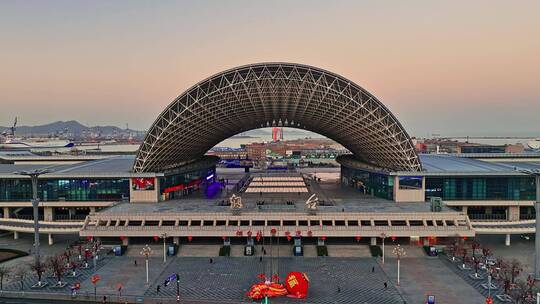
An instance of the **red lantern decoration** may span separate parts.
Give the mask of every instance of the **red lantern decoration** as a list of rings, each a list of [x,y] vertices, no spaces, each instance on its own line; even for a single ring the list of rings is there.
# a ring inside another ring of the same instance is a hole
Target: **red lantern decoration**
[[[397,238],[394,236],[392,236],[391,239],[392,241],[396,241]]]
[[[91,236],[87,236],[87,240],[90,241],[94,240],[93,239],[93,237]]]
[[[189,242],[191,242],[193,238],[192,236],[188,236],[187,238]]]
[[[256,239],[258,243],[259,242],[262,236],[262,232],[260,231],[258,231],[256,235]]]
[[[252,233],[250,229],[247,233],[248,237],[251,237],[252,235]]]
[[[310,230],[309,229],[307,233],[308,237],[312,237],[313,235],[312,231]]]
[[[289,236],[290,234],[289,230],[288,232],[287,230],[284,234],[285,236]]]
[[[226,236],[222,236],[222,240],[226,241],[224,240],[226,240]]]
[[[241,237],[243,234],[244,233],[240,230],[239,229],[236,233],[237,236]]]
[[[464,237],[462,238],[464,242],[465,241],[467,240],[467,237]]]
[[[158,236],[153,236],[154,241],[156,242],[160,239],[159,238]]]
[[[277,233],[277,230],[274,228],[271,229],[271,234],[274,235]]]
[[[301,231],[299,230],[296,231],[296,236],[301,236]]]
[[[288,292],[288,297],[290,297],[302,299],[306,298],[308,292],[309,286],[309,279],[305,273],[297,272],[290,272],[287,276],[285,280],[285,286]]]
[[[287,235],[286,237],[289,242],[292,238],[290,235]]]
[[[356,236],[356,240],[358,243],[361,239],[361,237],[360,236]]]
[[[325,241],[326,240],[326,236],[322,236],[321,239],[321,240]]]
[[[120,240],[124,241],[126,238],[125,236],[120,236]]]

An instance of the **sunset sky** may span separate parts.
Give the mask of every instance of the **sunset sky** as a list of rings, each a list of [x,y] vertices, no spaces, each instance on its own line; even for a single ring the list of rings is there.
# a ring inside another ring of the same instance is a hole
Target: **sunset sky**
[[[0,125],[8,126],[17,115],[21,124],[28,125],[75,119],[84,124],[125,126],[127,122],[131,128],[147,129],[156,117],[175,97],[200,80],[225,69],[254,62],[274,61],[297,62],[324,68],[350,79],[375,95],[395,114],[412,136],[425,136],[429,134],[462,135],[506,134],[540,136],[540,1],[211,1],[0,1]]]

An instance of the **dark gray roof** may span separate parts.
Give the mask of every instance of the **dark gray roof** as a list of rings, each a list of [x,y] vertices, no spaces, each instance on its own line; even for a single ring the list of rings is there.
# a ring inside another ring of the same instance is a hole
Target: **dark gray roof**
[[[26,170],[45,169],[49,169],[51,172],[42,176],[45,178],[57,178],[70,177],[74,178],[79,177],[83,178],[116,177],[128,177],[132,176],[131,170],[134,159],[134,155],[123,155],[103,159],[88,161],[83,161],[79,163],[73,164],[0,164],[0,177],[7,178],[12,178],[17,177],[14,172]],[[137,174],[137,176],[155,176],[154,172],[147,174]]]

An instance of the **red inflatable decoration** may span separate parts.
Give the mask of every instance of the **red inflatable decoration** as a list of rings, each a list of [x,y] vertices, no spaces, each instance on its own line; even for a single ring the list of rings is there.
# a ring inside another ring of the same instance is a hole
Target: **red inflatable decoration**
[[[188,236],[187,238],[190,243],[193,239],[193,237],[192,236]]]
[[[274,235],[277,233],[277,230],[274,228],[271,229],[271,234]]]
[[[297,272],[291,272],[287,275],[285,284],[279,284],[277,276],[273,276],[274,282],[264,282],[265,278],[265,274],[259,274],[258,278],[264,281],[252,285],[246,295],[253,300],[259,300],[267,297],[269,298],[287,295],[289,297],[302,299],[306,297],[309,287],[309,279],[305,273]]]
[[[156,242],[160,239],[159,238],[158,236],[153,236],[154,241]]]
[[[360,236],[356,236],[356,240],[358,243],[361,239],[361,237]]]
[[[297,272],[290,272],[287,276],[285,280],[285,285],[288,292],[288,297],[290,297],[302,299],[306,298],[309,286],[309,279],[305,273]]]

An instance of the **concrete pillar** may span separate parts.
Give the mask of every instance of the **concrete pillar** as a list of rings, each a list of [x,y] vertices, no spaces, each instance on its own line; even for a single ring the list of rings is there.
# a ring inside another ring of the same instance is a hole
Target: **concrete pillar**
[[[53,245],[54,243],[53,239],[53,235],[52,234],[48,234],[48,241],[49,245]]]
[[[370,245],[375,246],[377,245],[377,238],[375,237],[371,237],[370,241]]]
[[[53,221],[54,219],[54,208],[52,207],[44,207],[44,220],[47,221]]]
[[[466,215],[467,215],[468,211],[468,206],[462,206],[461,208],[463,213]]]
[[[126,237],[122,240],[122,245],[127,246],[129,245],[129,239],[130,238]]]
[[[95,213],[96,211],[96,207],[90,207],[90,213]]]
[[[509,206],[508,209],[508,216],[507,220],[512,221],[518,221],[520,218],[520,207],[518,206]]]
[[[14,234],[14,240],[18,240],[19,238],[19,232],[15,231]]]
[[[173,237],[173,243],[177,245],[179,245],[180,241],[180,238],[178,237]]]
[[[511,236],[510,234],[506,234],[505,244],[506,246],[510,246],[511,242]]]
[[[8,207],[3,207],[3,217],[6,218],[10,218],[10,208]]]
[[[72,218],[75,213],[75,209],[73,208],[68,208],[68,217],[71,221]]]

